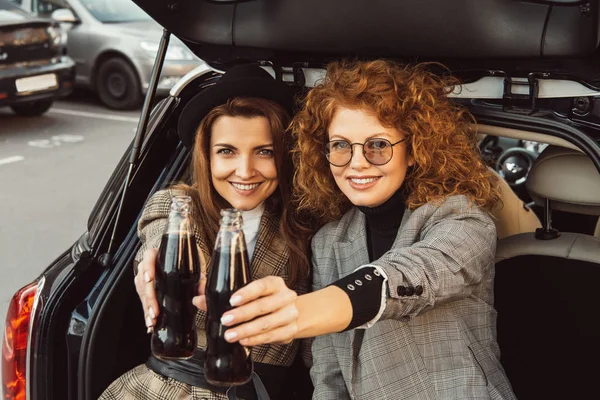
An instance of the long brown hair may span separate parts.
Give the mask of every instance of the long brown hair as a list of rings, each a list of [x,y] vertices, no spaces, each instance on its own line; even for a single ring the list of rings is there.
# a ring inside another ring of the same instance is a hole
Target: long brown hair
[[[396,128],[406,136],[409,154],[414,157],[415,166],[409,170],[404,183],[409,194],[406,203],[411,210],[431,201],[441,201],[447,196],[463,194],[478,206],[490,210],[499,199],[496,176],[485,166],[475,148],[475,133],[469,129],[469,123],[475,121],[468,111],[451,102],[447,95],[459,81],[455,78],[437,76],[427,71],[427,64],[402,66],[390,61],[379,60],[375,61],[342,61],[329,64],[324,81],[310,91],[304,101],[304,107],[295,117],[291,127],[297,140],[297,146],[294,152],[297,167],[296,180],[300,210],[310,210],[318,215],[321,223],[337,219],[352,205],[336,185],[324,154],[325,145],[328,140],[328,128],[338,107],[358,108],[375,114],[383,126]]]
[[[280,217],[280,232],[290,251],[287,275],[288,285],[293,286],[298,278],[303,279],[307,278],[310,269],[309,252],[309,238],[312,230],[302,223],[292,202],[293,165],[291,155],[292,139],[287,127],[291,118],[284,109],[276,103],[262,98],[232,98],[226,103],[213,108],[202,120],[197,130],[192,154],[191,167],[192,180],[191,185],[179,184],[176,188],[186,190],[194,200],[195,208],[199,211],[193,215],[199,228],[200,240],[210,246],[214,245],[219,227],[221,209],[231,207],[228,202],[219,195],[212,184],[210,162],[210,141],[212,128],[216,120],[222,116],[251,118],[256,117],[265,117],[269,122],[273,140],[274,159],[278,176],[278,186],[274,193],[265,201],[265,210]]]

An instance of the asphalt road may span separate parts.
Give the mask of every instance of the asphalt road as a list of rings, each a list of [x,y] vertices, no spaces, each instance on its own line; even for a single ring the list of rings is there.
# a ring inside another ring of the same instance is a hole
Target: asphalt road
[[[9,302],[15,291],[34,280],[50,263],[77,240],[86,229],[88,216],[112,172],[134,136],[140,111],[117,112],[102,107],[90,93],[78,93],[64,101],[56,102],[44,116],[32,118],[17,117],[8,107],[0,108],[0,327],[3,334],[6,313]]]

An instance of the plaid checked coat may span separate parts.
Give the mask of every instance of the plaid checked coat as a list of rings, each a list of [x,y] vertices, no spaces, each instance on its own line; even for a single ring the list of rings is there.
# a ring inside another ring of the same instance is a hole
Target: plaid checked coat
[[[493,306],[494,257],[496,242],[496,230],[489,215],[470,203],[465,196],[451,196],[439,205],[426,204],[413,211],[406,211],[392,249],[372,264],[382,267],[387,275],[388,296],[383,317],[370,328],[354,330],[315,338],[312,345],[313,361],[311,375],[315,388],[313,400],[332,399],[386,400],[425,399],[515,399],[514,395],[499,361],[499,350],[496,340],[496,313]],[[338,221],[325,225],[313,238],[313,289],[317,290],[353,272],[358,266],[369,264],[364,215],[354,207]],[[423,286],[422,295],[399,296],[398,286]]]
[[[225,400],[226,396],[201,388],[191,386],[175,380],[158,375],[143,364],[124,374],[111,384],[100,397],[101,400],[131,400],[136,399],[159,400],[181,400],[185,399],[202,400]],[[265,210],[260,225],[253,257],[251,263],[253,280],[270,275],[281,276],[288,282],[287,266],[289,255],[289,250],[279,231],[279,218]],[[147,203],[138,224],[138,232],[142,245],[136,256],[136,263],[142,260],[144,251],[149,248],[158,248],[168,217],[172,196],[185,194],[185,192],[171,189],[156,192]],[[264,363],[280,366],[287,366],[291,365],[299,349],[299,340],[286,345],[261,345],[252,348],[252,357],[255,362]],[[199,311],[196,318],[198,348],[206,349],[206,337],[204,329],[206,313]],[[213,246],[198,240],[198,245],[202,268],[204,273],[209,262]],[[295,289],[299,294],[307,292],[308,281],[302,281],[297,283]],[[196,237],[200,238],[197,231],[200,228],[196,226]]]

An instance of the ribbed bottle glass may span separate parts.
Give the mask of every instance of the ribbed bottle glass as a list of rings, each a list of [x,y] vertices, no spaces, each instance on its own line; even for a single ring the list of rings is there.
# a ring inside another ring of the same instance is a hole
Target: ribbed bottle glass
[[[197,310],[192,301],[193,297],[197,295],[201,270],[200,261],[190,214],[192,201],[190,196],[175,196],[172,200],[168,221],[160,245],[156,264],[155,281],[155,291],[160,310],[151,340],[151,349],[154,356],[163,359],[189,359],[196,350],[197,340],[195,321]]]
[[[214,249],[208,269],[206,296],[208,310],[206,324],[207,347],[205,365],[205,376],[208,382],[214,385],[225,386],[231,386],[242,385],[250,380],[253,370],[250,348],[245,347],[238,343],[229,343],[224,338],[224,332],[229,328],[222,325],[220,321],[223,314],[232,308],[229,302],[230,298],[233,293],[251,281],[250,267],[246,244],[242,228],[242,213],[236,209],[226,209],[221,211],[221,222]]]

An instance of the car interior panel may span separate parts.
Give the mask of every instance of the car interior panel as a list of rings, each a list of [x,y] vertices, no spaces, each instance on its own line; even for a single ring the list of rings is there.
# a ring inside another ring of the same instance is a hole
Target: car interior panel
[[[542,226],[539,218],[534,211],[523,202],[511,187],[500,175],[496,170],[492,169],[499,179],[501,200],[492,211],[492,216],[496,225],[498,240],[509,236],[526,232],[533,232]]]

